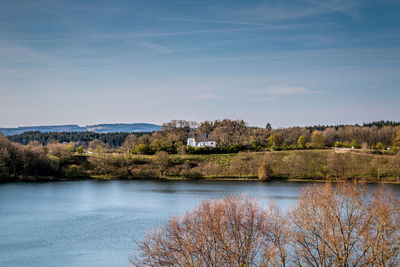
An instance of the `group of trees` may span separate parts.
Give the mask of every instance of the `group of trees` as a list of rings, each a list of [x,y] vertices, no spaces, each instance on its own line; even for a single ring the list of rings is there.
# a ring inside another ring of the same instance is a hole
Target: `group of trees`
[[[6,137],[0,135],[0,181],[12,177],[34,176],[45,175],[53,175],[57,173],[54,166],[46,156],[46,152],[42,148],[40,145],[34,145],[27,147],[14,143],[10,142]]]
[[[400,153],[389,155],[375,155],[362,150],[358,151],[304,150],[267,152],[261,153],[240,152],[235,154],[207,155],[172,155],[162,150],[156,151],[154,157],[142,156],[129,153],[103,153],[110,152],[99,140],[92,141],[88,148],[95,153],[88,156],[82,146],[77,146],[73,143],[53,143],[43,146],[37,142],[33,142],[26,146],[11,142],[6,137],[0,136],[0,177],[15,179],[39,179],[47,176],[67,178],[96,177],[100,176],[127,179],[140,178],[175,177],[198,178],[204,177],[215,178],[223,177],[240,178],[257,178],[266,180],[279,178],[333,180],[364,179],[372,182],[391,181],[400,181]]]
[[[87,132],[46,132],[32,131],[28,131],[21,134],[16,135],[8,136],[8,139],[14,142],[22,144],[27,145],[32,142],[37,142],[43,145],[46,145],[52,143],[68,143],[73,142],[80,146],[88,147],[90,143],[95,140],[102,142],[106,146],[115,148],[121,146],[124,142],[127,136],[131,134],[131,135],[140,136],[147,133],[128,133],[124,132],[108,133],[98,133],[86,131]]]
[[[383,124],[378,126],[374,124],[366,126],[354,126],[300,127],[283,128],[279,129],[250,127],[243,120],[223,120],[219,121],[205,121],[198,124],[193,122],[181,121],[172,121],[163,125],[162,130],[151,135],[146,135],[139,138],[135,136],[128,136],[122,147],[136,153],[151,154],[157,151],[166,151],[171,154],[180,153],[200,154],[219,153],[236,153],[240,151],[253,151],[299,149],[337,147],[372,148],[379,152],[385,150],[390,149],[396,151],[400,149],[400,127],[393,123],[387,125]],[[189,135],[198,141],[213,140],[217,141],[217,148],[196,148],[186,147],[186,142]]]
[[[282,150],[295,149],[337,147],[372,148],[378,151],[382,151],[388,148],[395,151],[400,149],[400,126],[395,126],[396,123],[360,126],[332,126],[312,128],[313,127],[294,127],[277,129],[273,129],[269,127],[264,128],[250,127],[242,120],[219,120],[215,121],[205,121],[198,124],[194,122],[182,121],[172,121],[163,125],[161,130],[150,135],[146,135],[139,138],[136,136],[128,136],[122,148],[136,153],[151,154],[157,151],[165,151],[171,154],[180,153],[200,154],[219,153],[235,153],[242,151]],[[198,141],[213,140],[217,142],[217,148],[194,148],[186,147],[186,143],[189,135]]]
[[[363,126],[332,126],[312,129],[301,127],[274,129],[269,125],[265,128],[250,127],[242,120],[205,121],[199,124],[182,120],[174,120],[162,125],[161,131],[145,134],[139,133],[131,134],[125,133],[101,134],[89,132],[69,133],[50,133],[28,132],[22,135],[7,137],[1,136],[0,149],[0,176],[5,177],[71,176],[112,175],[120,178],[153,177],[173,176],[178,177],[259,177],[263,179],[278,177],[332,179],[352,179],[367,178],[373,181],[399,176],[400,128],[393,122],[379,123]],[[198,154],[228,154],[233,155],[223,162],[210,160],[200,156],[185,160],[181,157],[175,157],[171,160],[161,162],[159,159],[171,159],[169,155]],[[207,139],[215,140],[219,146],[215,148],[194,148],[185,146],[189,135],[199,141]],[[364,149],[347,153],[336,153],[326,150],[306,150],[310,148],[327,148],[331,146],[361,147]],[[293,150],[271,155],[261,160],[259,154],[248,152],[259,151]],[[136,154],[156,154],[151,160],[133,159]],[[381,156],[373,156],[367,148],[373,148],[373,152],[385,153]],[[10,141],[9,139],[24,143],[24,146]]]
[[[362,126],[363,127],[374,127],[381,128],[387,126],[393,126],[395,127],[400,126],[400,122],[392,121],[387,121],[382,120],[380,121],[375,121],[367,123],[363,123]],[[340,124],[338,125],[317,125],[305,127],[312,132],[312,131],[316,130],[323,131],[327,129],[328,128],[335,128],[336,130],[344,127],[349,125]],[[355,126],[360,126],[359,124],[355,124]]]
[[[244,178],[254,178],[258,177],[263,180],[279,178],[310,179],[341,179],[364,179],[375,182],[384,181],[400,181],[400,153],[389,155],[375,155],[362,150],[355,151],[305,150],[268,152],[260,153],[241,152],[234,154],[212,155],[172,155],[166,151],[162,150],[155,151],[155,155],[150,157],[135,155],[131,153],[104,153],[116,151],[108,148],[99,140],[90,141],[88,148],[71,143],[50,143],[44,146],[37,142],[32,142],[26,146],[11,142],[5,136],[0,136],[0,176],[4,178],[21,179],[36,179],[47,176],[71,178],[92,177],[99,176],[130,179],[135,178],[177,177],[198,178],[205,177],[216,178],[221,177]],[[150,135],[137,138],[133,135],[127,137],[126,142],[132,141],[134,149],[144,147],[149,150],[142,142],[142,138],[150,138]],[[159,136],[177,133],[171,129],[159,132]],[[311,141],[318,143],[319,137],[313,134]],[[85,149],[93,151],[93,155],[86,154]],[[304,145],[300,138],[299,145]]]
[[[12,142],[0,134],[0,181],[19,180],[39,180],[43,179],[47,180],[56,178],[81,178],[89,176],[87,171],[96,168],[87,160],[89,156],[83,155],[83,146],[76,147],[73,143],[51,143],[46,146],[42,146],[39,142],[32,142],[26,146]]]
[[[374,126],[370,127],[352,126],[343,126],[338,128],[334,127],[329,127],[322,130],[315,130],[311,131],[306,128],[296,127],[273,130],[272,134],[276,134],[275,145],[282,148],[301,147],[319,148],[328,147],[350,147],[359,148],[363,147],[368,148],[376,148],[376,146],[380,144],[380,149],[384,149],[388,148],[395,149],[399,149],[400,135],[400,126],[388,126],[380,127]]]
[[[259,206],[255,200],[247,197],[226,197],[221,200],[203,201],[197,208],[181,217],[174,217],[164,226],[149,232],[144,240],[136,242],[139,252],[130,262],[135,266],[344,266],[397,266],[400,262],[400,200],[383,188],[369,195],[364,185],[346,183],[334,186],[330,184],[310,186],[304,189],[296,206],[287,212],[282,211],[277,205],[271,204],[265,208]]]
[[[82,145],[85,149],[94,147],[93,142],[97,142],[96,145],[100,144],[103,148],[114,149],[131,152],[137,154],[153,154],[159,151],[165,151],[171,154],[185,154],[236,153],[240,151],[258,151],[337,147],[372,148],[379,152],[386,150],[400,150],[400,126],[394,122],[378,122],[362,125],[317,126],[309,127],[295,127],[274,129],[268,124],[266,128],[249,127],[247,123],[242,120],[226,120],[206,121],[199,123],[181,120],[174,120],[163,124],[161,130],[151,133],[112,133],[102,134],[91,132],[51,133],[29,132],[9,137],[10,140],[26,145],[33,141],[46,145],[53,142],[64,143],[74,142],[76,146]],[[213,140],[217,142],[217,148],[193,148],[185,146],[189,135],[198,141]]]
[[[79,146],[81,145],[85,148],[89,146],[90,142],[97,140],[103,143],[107,147],[116,148],[122,146],[125,140],[128,135],[140,136],[151,133],[144,133],[140,132],[136,133],[128,133],[124,132],[108,133],[82,132],[45,132],[33,131],[29,131],[21,134],[8,136],[8,139],[12,141],[23,145],[27,145],[32,142],[37,142],[45,146],[51,143],[68,143],[73,142]]]

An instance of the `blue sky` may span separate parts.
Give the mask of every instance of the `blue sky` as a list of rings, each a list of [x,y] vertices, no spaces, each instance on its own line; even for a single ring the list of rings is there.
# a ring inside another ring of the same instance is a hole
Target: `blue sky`
[[[262,126],[269,122],[275,127],[322,124],[355,123],[377,120],[400,120],[400,1],[317,0],[293,1],[157,0],[93,1],[22,0],[18,1],[2,1],[0,12],[0,128],[27,125],[116,123],[121,122],[138,122],[161,123],[175,118],[200,121],[226,118],[243,119],[251,125]]]

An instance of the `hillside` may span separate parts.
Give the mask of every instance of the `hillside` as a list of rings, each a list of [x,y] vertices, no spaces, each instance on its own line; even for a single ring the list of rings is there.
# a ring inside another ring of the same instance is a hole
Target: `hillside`
[[[15,135],[30,131],[49,132],[85,132],[87,131],[99,133],[124,132],[150,132],[157,131],[161,128],[159,125],[144,123],[137,123],[127,124],[117,123],[115,124],[105,124],[89,125],[82,127],[78,125],[65,125],[43,126],[25,126],[14,128],[0,128],[0,133],[7,136],[11,135]]]

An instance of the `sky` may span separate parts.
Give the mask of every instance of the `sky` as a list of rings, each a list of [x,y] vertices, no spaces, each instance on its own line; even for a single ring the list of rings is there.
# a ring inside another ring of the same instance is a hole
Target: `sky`
[[[12,1],[2,0],[0,11],[0,127],[12,127],[28,125],[45,125],[149,122],[158,124],[174,119],[197,121],[221,119],[243,119],[251,125],[263,127],[270,122],[274,128],[322,124],[350,124],[382,120],[400,120],[400,1],[338,0],[273,1],[235,0],[138,0],[94,1],[26,0]]]

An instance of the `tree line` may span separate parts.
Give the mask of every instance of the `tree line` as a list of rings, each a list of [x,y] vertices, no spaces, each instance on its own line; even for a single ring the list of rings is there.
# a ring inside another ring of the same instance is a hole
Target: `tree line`
[[[38,142],[43,145],[56,142],[57,143],[68,143],[73,142],[84,147],[88,147],[90,142],[96,140],[100,141],[109,147],[120,147],[124,142],[126,138],[129,134],[137,136],[141,136],[146,133],[138,132],[140,133],[128,133],[124,132],[108,133],[98,133],[86,131],[87,132],[48,132],[32,131],[28,131],[21,134],[9,136],[8,135],[8,139],[14,142],[22,144],[27,145],[32,142]]]
[[[165,151],[171,154],[181,154],[185,153],[194,154],[227,153],[236,153],[240,151],[291,150],[339,147],[371,149],[378,153],[396,151],[400,150],[400,126],[391,122],[381,124],[375,123],[364,126],[353,125],[341,126],[329,126],[320,130],[308,127],[295,127],[272,129],[268,123],[266,128],[251,127],[242,120],[227,120],[205,121],[200,123],[176,120],[163,124],[161,131],[139,137],[129,135],[121,148],[137,154],[152,154],[158,151]],[[217,148],[195,148],[185,146],[189,135],[199,141],[212,140],[217,142]]]
[[[130,260],[133,266],[342,266],[396,266],[400,264],[400,200],[389,191],[382,188],[369,195],[365,186],[348,183],[333,186],[329,183],[322,186],[310,186],[305,188],[295,206],[288,211],[284,211],[272,203],[265,207],[258,206],[257,200],[241,196],[231,196],[218,200],[202,201],[198,207],[182,216],[175,216],[160,228],[149,231],[143,241],[136,241],[137,252]]]
[[[249,127],[243,120],[234,120],[206,121],[199,124],[182,120],[174,120],[162,125],[162,129],[156,132],[130,134],[126,133],[102,134],[88,132],[82,133],[46,133],[32,132],[9,138],[26,138],[24,143],[30,140],[26,146],[11,141],[4,136],[0,136],[0,176],[4,179],[38,179],[42,177],[76,178],[100,176],[127,179],[143,178],[178,177],[200,178],[205,177],[216,178],[220,177],[273,179],[278,178],[309,179],[366,179],[375,182],[399,179],[400,127],[391,125],[374,126],[347,126],[311,131],[304,127],[273,129],[268,124],[266,128]],[[215,140],[219,145],[215,148],[194,148],[185,146],[189,135],[199,140]],[[325,149],[334,146],[338,151]],[[153,153],[155,157],[145,157]],[[350,149],[339,149],[346,146]],[[66,142],[68,140],[79,140]]]
[[[0,135],[0,181],[7,180],[11,178],[16,179],[20,177],[33,176],[39,177],[40,176],[58,176],[57,169],[58,162],[52,163],[47,156],[45,150],[42,149],[42,146],[27,147],[16,143],[11,142],[5,137]]]
[[[117,149],[121,151],[129,151],[135,154],[153,154],[159,151],[165,151],[171,154],[182,154],[186,153],[194,154],[231,153],[243,151],[288,150],[308,149],[338,147],[359,148],[369,148],[378,153],[396,151],[400,149],[400,127],[398,122],[373,122],[362,126],[356,125],[323,126],[303,127],[294,127],[274,129],[268,123],[265,128],[251,127],[243,120],[227,120],[205,121],[200,123],[181,120],[173,120],[163,124],[161,130],[151,133],[112,133],[102,134],[90,132],[52,133],[29,132],[9,137],[11,141],[27,145],[31,142],[36,141],[43,145],[55,142],[62,143],[74,142],[76,146],[82,146],[86,149],[101,144],[102,148]],[[217,142],[217,148],[194,148],[186,146],[189,135],[199,141],[212,140]]]
[[[73,143],[50,143],[46,147],[35,141],[26,146],[9,141],[5,136],[0,136],[0,179],[5,180],[32,180],[57,178],[58,179],[80,179],[88,177],[97,178],[139,179],[146,178],[175,178],[179,177],[188,178],[258,178],[262,180],[280,179],[323,180],[364,180],[372,182],[394,181],[400,181],[400,153],[383,155],[370,153],[366,150],[349,150],[345,151],[323,150],[308,150],[257,152],[243,152],[227,154],[194,155],[188,154],[182,155],[170,154],[165,151],[158,151],[152,156],[133,154],[129,151],[116,153],[116,151],[104,147],[102,142],[93,141],[88,148],[93,151],[91,155],[81,146],[77,146]]]

